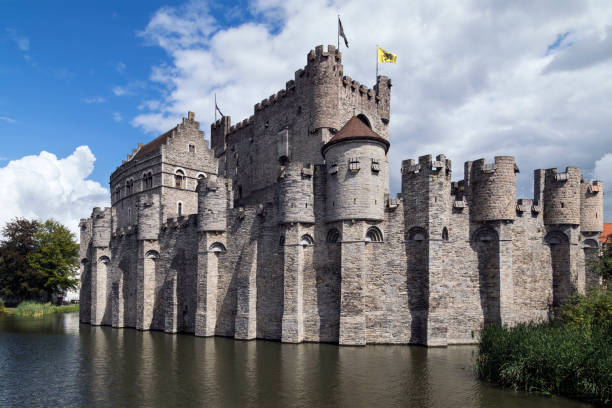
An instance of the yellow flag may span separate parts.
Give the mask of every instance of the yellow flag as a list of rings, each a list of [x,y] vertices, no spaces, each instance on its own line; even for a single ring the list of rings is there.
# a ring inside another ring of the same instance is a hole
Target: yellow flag
[[[378,56],[378,62],[383,63],[388,63],[386,62],[393,63],[397,63],[397,55],[391,53],[384,50],[377,46]]]

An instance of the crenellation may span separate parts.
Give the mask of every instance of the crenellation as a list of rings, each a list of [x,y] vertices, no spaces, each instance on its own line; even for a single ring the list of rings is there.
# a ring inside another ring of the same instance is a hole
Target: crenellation
[[[307,54],[307,62],[282,89],[254,105],[254,114],[233,124],[229,115],[212,122],[210,148],[192,111],[177,126],[146,144],[139,144],[110,177],[112,208],[94,208],[90,217],[80,220],[81,322],[205,336],[221,335],[247,340],[258,338],[294,343],[309,341],[356,345],[384,343],[441,346],[477,342],[482,324],[510,324],[551,319],[571,294],[581,293],[600,282],[589,268],[589,261],[597,255],[603,210],[603,183],[581,179],[579,168],[534,170],[534,199],[516,198],[516,158],[498,155],[491,164],[482,159],[464,163],[464,180],[452,181],[452,162],[443,153],[401,161],[401,191],[394,199],[389,190],[389,134],[391,78],[379,75],[371,88],[344,74],[340,52],[333,46],[318,46]]]

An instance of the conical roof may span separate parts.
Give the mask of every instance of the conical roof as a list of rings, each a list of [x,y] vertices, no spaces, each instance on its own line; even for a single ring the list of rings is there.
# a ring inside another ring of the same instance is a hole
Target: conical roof
[[[388,141],[376,133],[365,124],[362,120],[355,116],[353,116],[322,148],[323,154],[330,146],[340,142],[358,140],[372,140],[384,144],[386,153],[390,145]]]

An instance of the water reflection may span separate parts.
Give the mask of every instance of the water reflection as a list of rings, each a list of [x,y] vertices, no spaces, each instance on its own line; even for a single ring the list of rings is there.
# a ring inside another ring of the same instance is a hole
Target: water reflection
[[[192,336],[78,325],[78,314],[63,314],[36,319],[7,317],[0,319],[0,373],[4,374],[0,386],[0,406],[124,406],[147,407],[175,406],[270,407],[337,407],[407,406],[414,407],[575,407],[588,405],[560,398],[547,398],[501,390],[479,382],[473,374],[474,347],[454,347],[434,349],[400,346],[340,347],[328,344],[307,344],[295,345],[261,341],[236,341],[226,338],[197,338]]]

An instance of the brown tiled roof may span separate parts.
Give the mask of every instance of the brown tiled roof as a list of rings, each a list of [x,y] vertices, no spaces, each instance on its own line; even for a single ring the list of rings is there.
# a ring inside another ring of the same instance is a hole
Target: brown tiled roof
[[[160,146],[166,143],[168,138],[176,128],[175,127],[141,147],[135,154],[132,159],[141,157],[151,152],[159,150]]]
[[[322,151],[323,152],[332,145],[340,142],[352,140],[372,140],[380,142],[385,145],[385,151],[387,151],[389,147],[389,142],[376,133],[371,129],[360,119],[354,116],[323,146]]]
[[[612,235],[612,223],[604,223],[602,235],[601,234],[600,240],[601,242],[605,242],[608,236]]]

